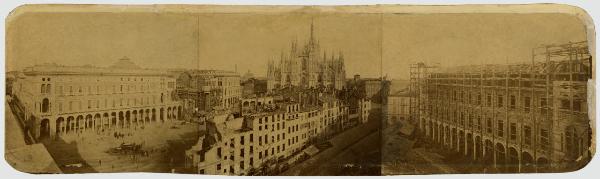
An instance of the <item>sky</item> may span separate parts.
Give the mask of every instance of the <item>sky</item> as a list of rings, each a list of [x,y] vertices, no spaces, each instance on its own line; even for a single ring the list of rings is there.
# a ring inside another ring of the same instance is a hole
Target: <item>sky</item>
[[[53,63],[65,65],[83,65],[108,66],[125,56],[142,68],[179,68],[237,70],[241,75],[249,71],[256,76],[265,76],[267,60],[279,57],[281,51],[289,51],[291,42],[296,38],[301,45],[308,40],[311,22],[315,24],[315,34],[323,49],[329,54],[343,52],[345,59],[347,78],[357,74],[366,77],[385,75],[393,79],[408,79],[408,64],[417,62],[438,63],[443,66],[495,63],[529,62],[532,48],[544,44],[554,44],[586,40],[584,25],[575,17],[562,14],[383,14],[285,13],[252,14],[236,13],[195,14],[186,13],[51,13],[30,12],[20,15],[8,24],[7,34],[7,72],[36,64]]]

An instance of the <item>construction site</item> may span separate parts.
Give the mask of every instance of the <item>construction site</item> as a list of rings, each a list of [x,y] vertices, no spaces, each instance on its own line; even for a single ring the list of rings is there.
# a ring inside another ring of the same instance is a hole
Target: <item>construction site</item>
[[[593,98],[588,92],[588,83],[592,84],[592,58],[586,41],[554,45],[544,45],[531,49],[531,61],[519,64],[498,63],[494,64],[442,67],[436,64],[416,63],[410,65],[410,82],[409,89],[414,96],[410,100],[411,121],[417,128],[416,134],[426,147],[439,148],[449,152],[449,156],[460,157],[466,166],[480,166],[480,171],[468,171],[475,173],[502,173],[559,172],[574,171],[586,165],[594,154],[590,117],[594,113],[589,113],[588,104],[593,104]]]

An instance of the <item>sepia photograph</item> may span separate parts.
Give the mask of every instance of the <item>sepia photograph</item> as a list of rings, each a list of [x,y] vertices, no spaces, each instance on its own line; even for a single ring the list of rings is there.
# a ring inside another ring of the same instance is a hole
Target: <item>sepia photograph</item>
[[[19,6],[6,18],[5,117],[5,159],[15,170],[35,174],[115,173],[136,172],[244,176],[353,176],[514,173],[554,173],[576,171],[586,166],[595,153],[595,113],[594,78],[595,30],[586,13],[576,7],[554,4],[496,6],[488,5],[452,6],[233,6],[207,5],[40,5]]]

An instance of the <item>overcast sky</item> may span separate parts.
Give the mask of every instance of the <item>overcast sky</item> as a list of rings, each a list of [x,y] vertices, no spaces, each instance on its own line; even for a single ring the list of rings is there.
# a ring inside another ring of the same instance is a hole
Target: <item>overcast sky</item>
[[[125,13],[24,13],[8,25],[7,70],[20,69],[34,64],[53,63],[65,65],[84,65],[107,66],[126,56],[139,66],[146,68],[185,68],[234,70],[237,63],[237,70],[242,74],[249,70],[257,76],[265,76],[267,60],[279,56],[281,51],[289,51],[291,41],[297,38],[301,45],[308,40],[311,21],[315,23],[315,32],[323,50],[329,53],[342,51],[346,60],[347,77],[357,74],[368,77],[376,77],[383,74],[395,79],[408,77],[408,64],[420,61],[445,65],[518,62],[530,60],[530,48],[543,44],[560,43],[585,40],[584,25],[574,17],[558,14],[389,14],[383,16],[376,14],[313,14],[301,13],[271,14],[239,14]]]

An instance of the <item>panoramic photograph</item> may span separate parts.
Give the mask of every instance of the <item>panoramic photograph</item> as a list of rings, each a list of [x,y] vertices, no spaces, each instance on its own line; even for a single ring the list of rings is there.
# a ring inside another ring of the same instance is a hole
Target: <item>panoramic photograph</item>
[[[7,20],[6,34],[5,159],[16,170],[33,174],[110,173],[137,172],[242,176],[322,176],[450,174],[457,173],[544,173],[576,171],[587,165],[595,151],[594,125],[590,125],[594,102],[592,91],[594,42],[589,40],[595,30],[578,16],[567,13],[440,13],[394,13],[367,6],[344,7],[339,9],[315,6],[278,6],[274,8],[251,6],[196,6],[30,5],[19,7]],[[545,5],[546,9],[568,7]],[[450,6],[437,8],[455,10]]]

